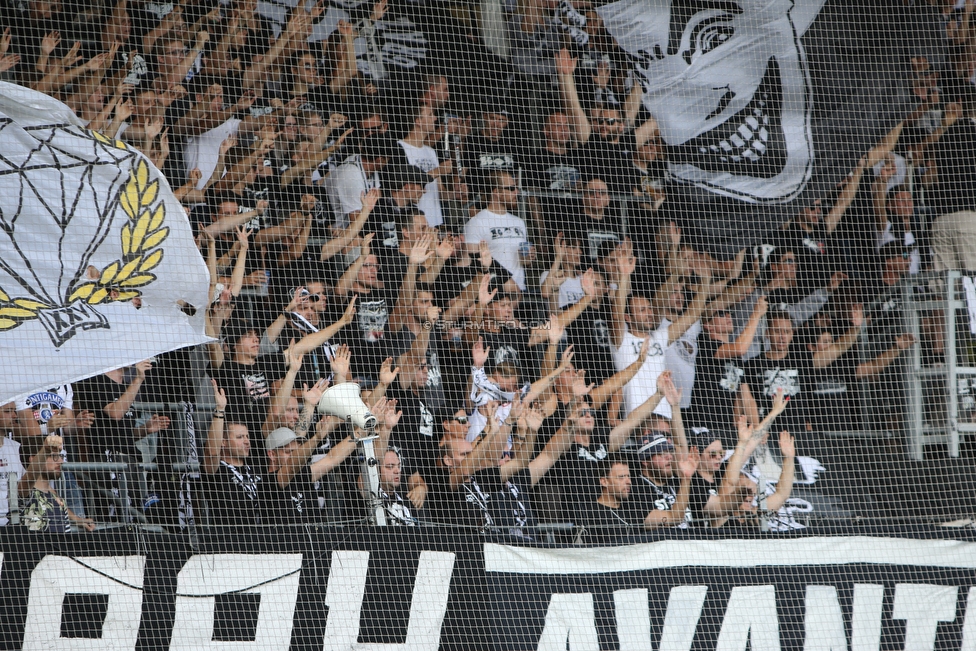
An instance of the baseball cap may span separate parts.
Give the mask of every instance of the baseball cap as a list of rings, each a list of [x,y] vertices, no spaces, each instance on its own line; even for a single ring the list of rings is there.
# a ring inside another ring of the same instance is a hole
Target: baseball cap
[[[638,458],[645,461],[655,455],[673,451],[674,447],[666,437],[657,432],[650,432],[641,439],[637,454]]]
[[[272,431],[265,440],[267,450],[270,451],[281,448],[298,439],[297,435],[291,428],[281,427]]]

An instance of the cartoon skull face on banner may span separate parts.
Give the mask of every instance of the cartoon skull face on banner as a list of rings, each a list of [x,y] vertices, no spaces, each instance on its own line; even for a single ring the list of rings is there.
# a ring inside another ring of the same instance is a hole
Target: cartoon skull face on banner
[[[810,85],[799,37],[822,7],[824,0],[767,0],[620,0],[597,9],[610,33],[633,61],[644,89],[644,105],[657,120],[668,152],[668,169],[673,178],[724,195],[755,202],[786,202],[796,197],[811,176],[813,157],[810,123]]]

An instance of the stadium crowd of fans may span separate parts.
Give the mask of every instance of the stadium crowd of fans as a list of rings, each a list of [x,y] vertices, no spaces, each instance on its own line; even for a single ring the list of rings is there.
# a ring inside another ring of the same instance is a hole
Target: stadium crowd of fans
[[[20,399],[1,409],[3,470],[20,471],[27,525],[36,530],[66,530],[69,522],[118,521],[122,505],[185,525],[205,508],[212,525],[361,521],[367,513],[355,435],[349,426],[314,412],[327,385],[355,381],[379,420],[377,451],[386,516],[392,524],[451,523],[533,540],[536,524],[570,522],[586,528],[582,540],[602,540],[608,527],[755,526],[758,511],[778,512],[791,495],[799,455],[817,457],[833,432],[903,429],[902,353],[918,344],[902,323],[901,288],[919,270],[976,269],[976,121],[973,3],[929,2],[944,19],[945,65],[920,57],[912,61],[917,109],[865,154],[834,192],[801,208],[790,222],[729,260],[682,234],[686,218],[667,209],[666,147],[628,63],[587,2],[525,0],[507,14],[509,59],[502,58],[473,27],[414,70],[395,69],[373,40],[378,24],[394,12],[437,20],[454,6],[362,5],[326,36],[315,33],[327,7],[303,3],[277,24],[258,11],[257,0],[63,5],[57,0],[6,2],[0,64],[4,77],[63,100],[87,126],[138,150],[163,171],[188,215],[212,278],[206,327],[217,341]],[[151,472],[142,504],[120,504],[114,474],[66,475],[61,497],[50,486],[62,473],[59,460],[131,461],[143,458],[150,437],[156,461],[198,463],[200,470]],[[136,402],[182,404],[188,446],[176,438],[172,412],[135,412]],[[868,398],[883,417],[863,418]],[[923,354],[942,354],[935,337]]]

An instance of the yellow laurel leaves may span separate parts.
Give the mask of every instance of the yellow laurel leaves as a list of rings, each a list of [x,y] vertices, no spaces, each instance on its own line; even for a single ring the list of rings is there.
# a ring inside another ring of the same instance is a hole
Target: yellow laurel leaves
[[[0,289],[0,331],[12,329],[16,327],[26,320],[37,318],[39,309],[53,307],[47,303],[23,297],[11,299],[8,293]]]
[[[151,179],[149,165],[140,158],[130,172],[130,178],[119,194],[119,205],[128,217],[128,222],[122,226],[120,235],[122,259],[114,261],[101,270],[99,277],[95,282],[86,282],[76,287],[69,296],[68,301],[82,300],[91,305],[112,302],[128,301],[142,294],[133,288],[145,286],[156,280],[156,276],[149,272],[163,261],[164,251],[158,248],[169,235],[170,229],[162,225],[165,219],[165,204],[159,199],[159,179]]]

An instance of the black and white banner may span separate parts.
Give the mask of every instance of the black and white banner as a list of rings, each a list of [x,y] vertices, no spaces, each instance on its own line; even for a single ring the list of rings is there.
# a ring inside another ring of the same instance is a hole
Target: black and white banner
[[[601,548],[531,548],[485,543],[482,538],[440,531],[264,530],[206,539],[192,552],[181,537],[100,533],[62,537],[31,534],[6,526],[0,535],[0,649],[322,649],[331,651],[618,650],[831,651],[976,649],[976,536],[946,539],[937,532],[903,532],[899,534],[691,539],[686,532],[652,542]]]
[[[828,204],[837,183],[855,166],[859,158],[916,105],[909,86],[911,57],[926,56],[934,62],[941,59],[936,40],[938,14],[921,3],[840,0],[614,0],[597,8],[606,28],[633,63],[644,92],[643,104],[657,120],[666,149],[670,179],[667,207],[684,226],[700,230],[705,242],[724,243],[727,251],[761,240],[762,235],[795,215],[800,207],[820,197]],[[733,215],[737,228],[730,232],[728,224]]]

